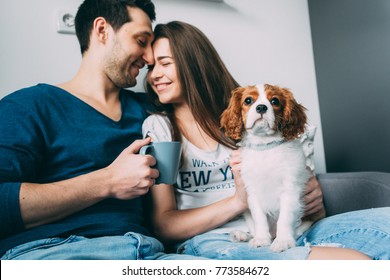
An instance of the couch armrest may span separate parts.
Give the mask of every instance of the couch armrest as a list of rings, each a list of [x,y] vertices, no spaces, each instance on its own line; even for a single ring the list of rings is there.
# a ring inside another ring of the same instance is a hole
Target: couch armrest
[[[350,211],[372,208],[390,206],[390,173],[376,172],[352,172],[348,173],[332,173],[318,174],[317,177],[322,188],[325,209],[328,216]]]

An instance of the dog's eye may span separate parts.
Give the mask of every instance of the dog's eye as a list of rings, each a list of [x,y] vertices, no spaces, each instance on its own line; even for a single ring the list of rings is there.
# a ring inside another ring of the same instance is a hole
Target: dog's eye
[[[271,104],[275,106],[279,106],[280,104],[280,102],[278,98],[275,97],[271,99]]]
[[[245,97],[244,104],[247,105],[251,105],[253,103],[253,99],[251,97],[247,97],[246,99]]]

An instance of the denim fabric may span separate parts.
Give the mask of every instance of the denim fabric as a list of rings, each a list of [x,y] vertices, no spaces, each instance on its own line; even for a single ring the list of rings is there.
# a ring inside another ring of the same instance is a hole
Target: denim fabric
[[[352,248],[362,252],[375,259],[390,260],[390,207],[349,212],[325,218],[315,224],[297,240],[297,246],[281,253],[273,253],[268,247],[252,249],[246,242],[237,243],[230,240],[229,234],[206,233],[197,236],[179,245],[177,251],[182,255],[162,253],[163,247],[159,241],[153,238],[134,233],[129,233],[124,236],[103,237],[90,239],[76,236],[72,236],[66,239],[60,238],[46,239],[27,243],[16,247],[8,251],[2,258],[3,260],[10,259],[101,259],[155,260],[164,259],[170,260],[183,259],[196,259],[196,256],[213,259],[240,260],[252,259],[275,260],[306,259],[310,251],[309,244],[313,246],[332,246]]]
[[[355,249],[369,256],[374,259],[390,260],[390,207],[378,208],[349,212],[333,216],[323,219],[316,223],[298,239],[298,246],[309,243],[314,246],[318,245],[343,247]]]
[[[362,252],[374,259],[390,259],[390,208],[378,208],[373,209],[350,212],[325,218],[316,223],[297,240],[297,247],[285,251],[281,253],[274,253],[268,247],[256,248],[250,248],[246,242],[235,243],[231,241],[229,234],[209,233],[202,234],[186,241],[178,246],[177,252],[179,253],[205,257],[213,259],[240,260],[251,260],[255,259],[270,260],[282,260],[307,259],[310,250],[309,246],[327,246],[351,248]]]
[[[307,259],[310,249],[308,246],[298,247],[292,248],[280,253],[275,253],[267,247],[253,248],[249,247],[247,242],[232,242],[229,234],[217,233],[205,233],[188,240],[178,246],[177,251],[179,253],[205,257],[210,259],[231,260],[298,260]]]
[[[88,238],[77,236],[71,236],[68,238],[56,238],[44,239],[27,243],[16,247],[6,252],[1,259],[6,260],[67,260],[71,259],[78,260],[96,260],[100,259],[105,260],[175,260],[179,259],[184,260],[201,259],[196,257],[188,255],[168,254],[163,253],[164,247],[157,239],[139,234],[135,233],[128,233],[123,236],[112,236],[93,238]]]

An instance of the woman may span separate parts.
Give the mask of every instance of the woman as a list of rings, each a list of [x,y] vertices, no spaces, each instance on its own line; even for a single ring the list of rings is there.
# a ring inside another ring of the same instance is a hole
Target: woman
[[[155,64],[150,67],[147,77],[147,87],[160,113],[150,116],[143,125],[144,136],[150,136],[154,142],[175,140],[183,143],[183,158],[176,186],[158,184],[152,188],[153,214],[153,223],[158,237],[176,245],[177,252],[217,259],[368,259],[366,255],[354,250],[341,248],[306,246],[305,236],[299,238],[297,247],[289,249],[281,253],[274,253],[268,247],[250,248],[247,243],[232,243],[228,234],[235,229],[249,231],[241,214],[247,209],[246,194],[238,172],[240,163],[239,151],[235,151],[235,143],[224,135],[219,128],[219,119],[222,112],[227,106],[231,90],[239,85],[227,70],[213,46],[201,31],[191,25],[175,21],[167,24],[158,24],[155,29],[155,40],[153,45]],[[323,210],[322,196],[318,182],[314,176],[308,183],[305,199],[308,214]]]

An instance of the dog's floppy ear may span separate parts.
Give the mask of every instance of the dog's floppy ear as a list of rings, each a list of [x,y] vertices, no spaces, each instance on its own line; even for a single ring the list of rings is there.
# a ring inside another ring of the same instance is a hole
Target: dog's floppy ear
[[[243,130],[243,126],[241,102],[242,95],[245,89],[246,88],[238,87],[232,91],[232,96],[229,103],[228,108],[222,113],[220,122],[221,126],[225,133],[225,135],[235,140],[240,140]]]
[[[285,94],[284,94],[286,101],[285,107],[283,111],[282,129],[282,133],[284,137],[288,140],[294,139],[298,137],[303,133],[304,133],[305,127],[307,121],[307,117],[305,112],[306,108],[297,102],[294,98],[292,93],[288,90],[284,88]]]

